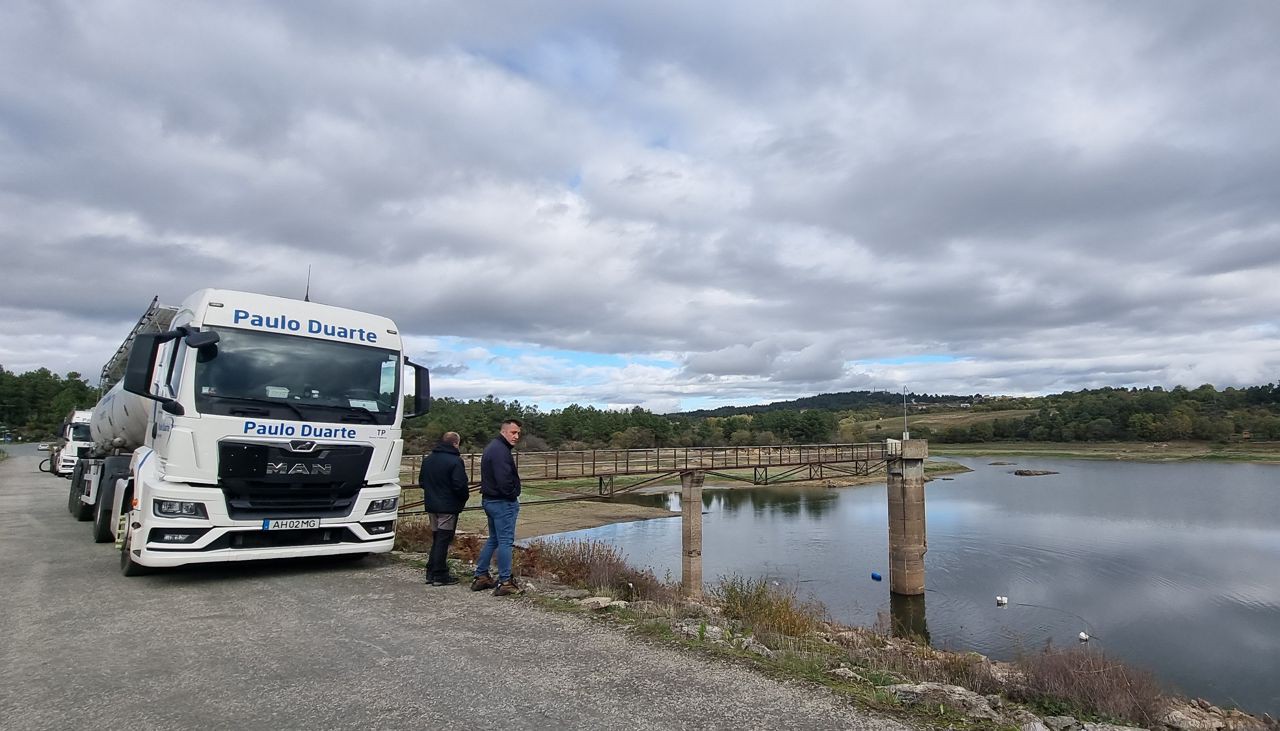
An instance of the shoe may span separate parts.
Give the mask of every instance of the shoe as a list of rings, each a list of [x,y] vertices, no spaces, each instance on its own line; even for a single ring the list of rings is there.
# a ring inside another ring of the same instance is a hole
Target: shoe
[[[515,581],[513,579],[499,583],[493,592],[494,596],[506,596],[519,594],[523,591]]]
[[[475,577],[472,582],[470,587],[472,591],[482,591],[494,588],[498,584],[490,575],[481,575]]]
[[[437,577],[432,579],[431,584],[433,586],[439,586],[454,585],[460,583],[460,579],[454,576],[446,575],[447,576]]]

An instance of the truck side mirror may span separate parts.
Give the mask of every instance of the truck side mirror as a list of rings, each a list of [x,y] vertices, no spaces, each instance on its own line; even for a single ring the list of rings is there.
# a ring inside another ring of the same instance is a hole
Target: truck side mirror
[[[185,337],[185,341],[188,346],[197,349],[202,349],[214,345],[220,341],[220,337],[218,332],[210,330],[204,331],[192,331]]]
[[[219,332],[210,330],[205,331],[189,331],[184,340],[187,346],[197,350],[197,362],[205,363],[214,359],[217,354],[217,344],[220,340]]]
[[[174,339],[175,334],[171,332],[166,333],[147,333],[135,335],[127,363],[123,380],[124,390],[148,399],[159,401],[166,412],[176,415],[183,415],[185,411],[181,404],[172,399],[151,394],[151,377],[154,370],[157,353],[160,344]]]
[[[405,363],[414,369],[415,379],[415,390],[413,412],[405,415],[405,419],[417,417],[428,413],[430,408],[430,389],[429,368],[413,363],[406,358]]]
[[[155,360],[160,340],[160,334],[156,333],[136,334],[129,354],[123,380],[123,387],[125,391],[147,398],[154,398],[150,391],[150,379],[154,370]]]

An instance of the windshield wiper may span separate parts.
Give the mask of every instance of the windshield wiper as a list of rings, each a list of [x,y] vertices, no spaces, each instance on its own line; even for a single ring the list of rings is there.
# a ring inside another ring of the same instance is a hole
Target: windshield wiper
[[[362,406],[326,404],[303,404],[308,408],[313,408],[333,410],[338,410],[350,412],[343,417],[344,421],[352,417],[357,418],[362,420],[367,419],[369,423],[379,424],[378,414]]]
[[[299,420],[306,420],[306,418],[300,409],[291,403],[284,401],[278,401],[260,398],[214,394],[202,394],[203,397],[244,403],[260,404],[266,406],[281,406],[287,408],[297,415]]]

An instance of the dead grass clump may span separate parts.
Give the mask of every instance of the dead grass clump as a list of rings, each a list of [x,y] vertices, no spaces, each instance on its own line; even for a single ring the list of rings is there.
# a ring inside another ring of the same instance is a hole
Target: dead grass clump
[[[457,534],[450,547],[450,556],[474,564],[488,536],[475,533]],[[517,561],[519,554],[518,546],[513,558],[513,564]]]
[[[430,552],[432,537],[432,532],[425,516],[411,517],[402,516],[397,523],[394,544],[394,550],[409,552]]]
[[[970,654],[943,654],[938,670],[942,679],[939,682],[961,686],[981,694],[997,693],[1002,689],[1002,685],[994,675],[991,663],[981,656]]]
[[[707,592],[720,604],[725,617],[738,621],[758,634],[766,633],[797,637],[802,637],[816,630],[821,622],[826,620],[827,612],[820,602],[798,599],[795,588],[774,585],[762,578],[747,578],[735,575],[724,578]]]
[[[669,602],[675,601],[679,595],[679,587],[660,581],[650,570],[641,570],[628,565],[615,547],[597,541],[534,541],[520,554],[521,573],[531,575],[554,574],[562,584],[603,591],[624,599]]]
[[[1146,726],[1154,725],[1163,712],[1164,700],[1156,680],[1149,673],[1126,666],[1100,652],[1086,648],[1058,649],[1050,647],[1039,653],[1019,658],[1017,662],[1026,679],[1025,701],[1060,709],[1065,702],[1070,709],[1118,719]]]
[[[933,649],[918,636],[890,638],[874,630],[860,631],[847,629],[836,634],[850,662],[868,671],[868,675],[880,678],[885,682],[935,682],[964,687],[982,694],[999,693],[1005,686],[996,675],[993,665],[983,656],[972,653],[956,653]]]

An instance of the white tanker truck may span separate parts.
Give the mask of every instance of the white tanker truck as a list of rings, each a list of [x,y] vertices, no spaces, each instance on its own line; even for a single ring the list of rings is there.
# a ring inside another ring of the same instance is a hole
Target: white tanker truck
[[[111,388],[94,408],[91,422],[92,448],[74,467],[67,507],[77,519],[91,521],[95,542],[116,542],[124,575],[192,563],[386,552],[392,549],[400,491],[401,420],[426,412],[429,402],[428,369],[406,360],[395,324],[383,317],[320,304],[227,290],[200,290],[176,308],[153,303],[103,370],[102,385]],[[412,367],[415,381],[413,408],[405,413],[403,367]]]
[[[64,441],[51,455],[49,472],[65,479],[70,477],[79,458],[89,452],[91,448],[90,428],[91,410],[72,410],[63,424],[61,437]]]

